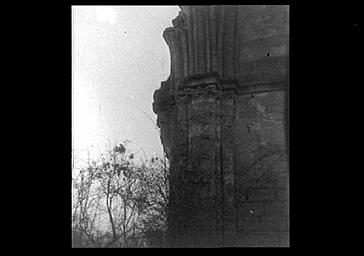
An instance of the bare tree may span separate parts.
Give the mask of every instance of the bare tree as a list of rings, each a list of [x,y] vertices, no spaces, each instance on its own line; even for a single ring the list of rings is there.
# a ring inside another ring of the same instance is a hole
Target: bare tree
[[[141,165],[134,164],[134,153],[127,154],[125,145],[121,144],[102,155],[98,162],[94,161],[85,168],[81,170],[79,175],[74,179],[73,212],[73,238],[75,247],[136,247],[145,246],[152,226],[162,232],[165,230],[167,215],[168,193],[168,166],[166,159],[162,160],[154,158]]]

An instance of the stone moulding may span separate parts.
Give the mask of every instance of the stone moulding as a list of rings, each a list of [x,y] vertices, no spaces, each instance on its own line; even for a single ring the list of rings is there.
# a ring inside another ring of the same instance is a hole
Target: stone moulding
[[[224,80],[220,78],[216,71],[210,74],[196,75],[190,76],[184,79],[182,84],[179,87],[175,95],[170,95],[166,97],[165,93],[163,93],[162,89],[156,91],[154,97],[153,109],[157,114],[164,110],[168,110],[174,106],[179,98],[193,94],[197,94],[201,92],[201,89],[209,89],[209,91],[213,90],[217,93],[219,92],[223,94],[238,94],[239,90],[236,81],[230,80]]]
[[[260,93],[274,91],[287,90],[288,88],[288,81],[286,80],[279,80],[277,81],[263,81],[257,82],[247,83],[238,87],[237,92],[238,95],[242,95],[254,93]]]
[[[163,93],[163,88],[155,92],[153,107],[156,114],[163,110],[166,110],[172,107],[176,104],[176,97],[194,89],[202,88],[213,85],[217,85],[216,86],[215,90],[219,90],[227,92],[230,91],[234,94],[239,95],[244,95],[254,93],[261,93],[266,92],[283,90],[287,90],[288,86],[288,80],[270,81],[264,81],[248,83],[241,85],[235,80],[221,79],[217,72],[207,74],[195,75],[185,78],[179,87],[175,95],[165,95],[166,92]]]

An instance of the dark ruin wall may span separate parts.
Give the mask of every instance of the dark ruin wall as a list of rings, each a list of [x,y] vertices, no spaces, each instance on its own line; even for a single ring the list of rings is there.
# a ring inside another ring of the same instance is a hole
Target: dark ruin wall
[[[167,81],[163,82],[160,89],[155,92],[153,108],[158,115],[158,124],[161,129],[161,138],[166,153],[170,161],[170,198],[168,228],[168,242],[171,247],[257,246],[288,246],[288,161],[287,156],[288,134],[287,130],[288,104],[288,6],[250,5],[245,6],[181,6],[181,12],[173,21],[174,27],[165,29],[164,37],[170,48],[171,56],[171,74]]]

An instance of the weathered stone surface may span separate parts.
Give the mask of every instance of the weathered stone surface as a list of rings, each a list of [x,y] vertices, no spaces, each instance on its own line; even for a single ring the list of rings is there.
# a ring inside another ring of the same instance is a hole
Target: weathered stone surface
[[[287,126],[288,46],[288,7],[263,5],[231,6],[181,6],[182,11],[173,22],[174,27],[165,29],[164,37],[171,50],[171,75],[155,93],[153,107],[158,116],[158,124],[161,129],[161,139],[168,157],[171,161],[169,218],[168,229],[169,245],[173,247],[264,246],[288,246],[288,191]]]
[[[276,202],[265,202],[264,205],[264,214],[268,216],[280,216],[280,215],[284,216],[288,216],[289,211],[287,202],[283,201],[284,202],[278,201],[274,201]]]

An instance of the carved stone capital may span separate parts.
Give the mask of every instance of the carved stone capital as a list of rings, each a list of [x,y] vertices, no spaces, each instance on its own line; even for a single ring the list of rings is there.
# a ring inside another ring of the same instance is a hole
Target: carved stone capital
[[[195,75],[187,77],[180,86],[177,91],[176,98],[176,102],[185,101],[192,98],[205,97],[212,97],[219,98],[224,95],[229,95],[236,94],[238,91],[237,82],[235,81],[221,80],[217,72],[201,75]]]

